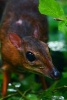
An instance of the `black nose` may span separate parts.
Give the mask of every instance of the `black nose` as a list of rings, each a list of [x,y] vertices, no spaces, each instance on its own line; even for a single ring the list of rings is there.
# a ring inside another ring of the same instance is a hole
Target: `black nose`
[[[59,79],[61,76],[61,74],[57,69],[53,68],[53,71],[51,73],[51,77],[55,79]]]

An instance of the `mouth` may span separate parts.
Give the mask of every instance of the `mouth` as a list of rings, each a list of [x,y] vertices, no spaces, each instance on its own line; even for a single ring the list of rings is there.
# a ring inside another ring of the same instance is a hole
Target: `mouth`
[[[55,80],[58,80],[61,76],[61,74],[57,69],[53,67],[52,70],[51,70],[47,68],[40,68],[40,70],[42,74]]]

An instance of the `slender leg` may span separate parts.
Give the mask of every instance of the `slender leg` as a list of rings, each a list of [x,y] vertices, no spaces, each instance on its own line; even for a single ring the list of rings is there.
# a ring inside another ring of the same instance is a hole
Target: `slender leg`
[[[40,80],[42,84],[42,87],[45,91],[48,87],[45,79],[43,76],[39,76],[40,78]]]
[[[10,80],[10,73],[8,71],[4,71],[3,74],[3,82],[2,91],[2,95],[3,97],[6,96],[7,92],[8,84]]]

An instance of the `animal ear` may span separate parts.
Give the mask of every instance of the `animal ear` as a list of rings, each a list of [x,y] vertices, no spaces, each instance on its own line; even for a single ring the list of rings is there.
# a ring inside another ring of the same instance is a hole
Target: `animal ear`
[[[39,36],[40,31],[39,33],[39,28],[37,24],[36,26],[35,24],[34,29],[33,37],[37,39],[41,36]]]
[[[9,39],[11,42],[17,49],[21,49],[22,43],[22,41],[20,37],[15,33],[10,33],[9,35]]]

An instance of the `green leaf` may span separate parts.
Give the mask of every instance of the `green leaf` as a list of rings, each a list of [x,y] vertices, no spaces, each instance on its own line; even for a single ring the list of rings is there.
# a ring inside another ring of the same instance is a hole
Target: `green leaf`
[[[28,94],[27,96],[28,100],[39,100],[37,96],[34,94]]]
[[[47,100],[49,99],[50,100],[51,96],[52,98],[53,93],[52,92],[55,88],[58,82],[59,81],[56,82],[49,88],[45,91],[42,92],[42,96],[41,97],[45,98]]]
[[[60,21],[58,26],[59,32],[60,30],[63,34],[64,32],[64,35],[67,42],[67,19],[63,21]]]
[[[63,78],[67,78],[67,72],[63,72],[65,73],[61,73],[63,74]]]
[[[67,28],[66,21],[63,21],[59,22],[59,30],[64,33],[66,33],[67,32]]]
[[[45,15],[51,16],[57,18],[64,18],[64,12],[62,8],[58,2],[54,0],[39,0],[39,9],[42,14],[47,14]]]

